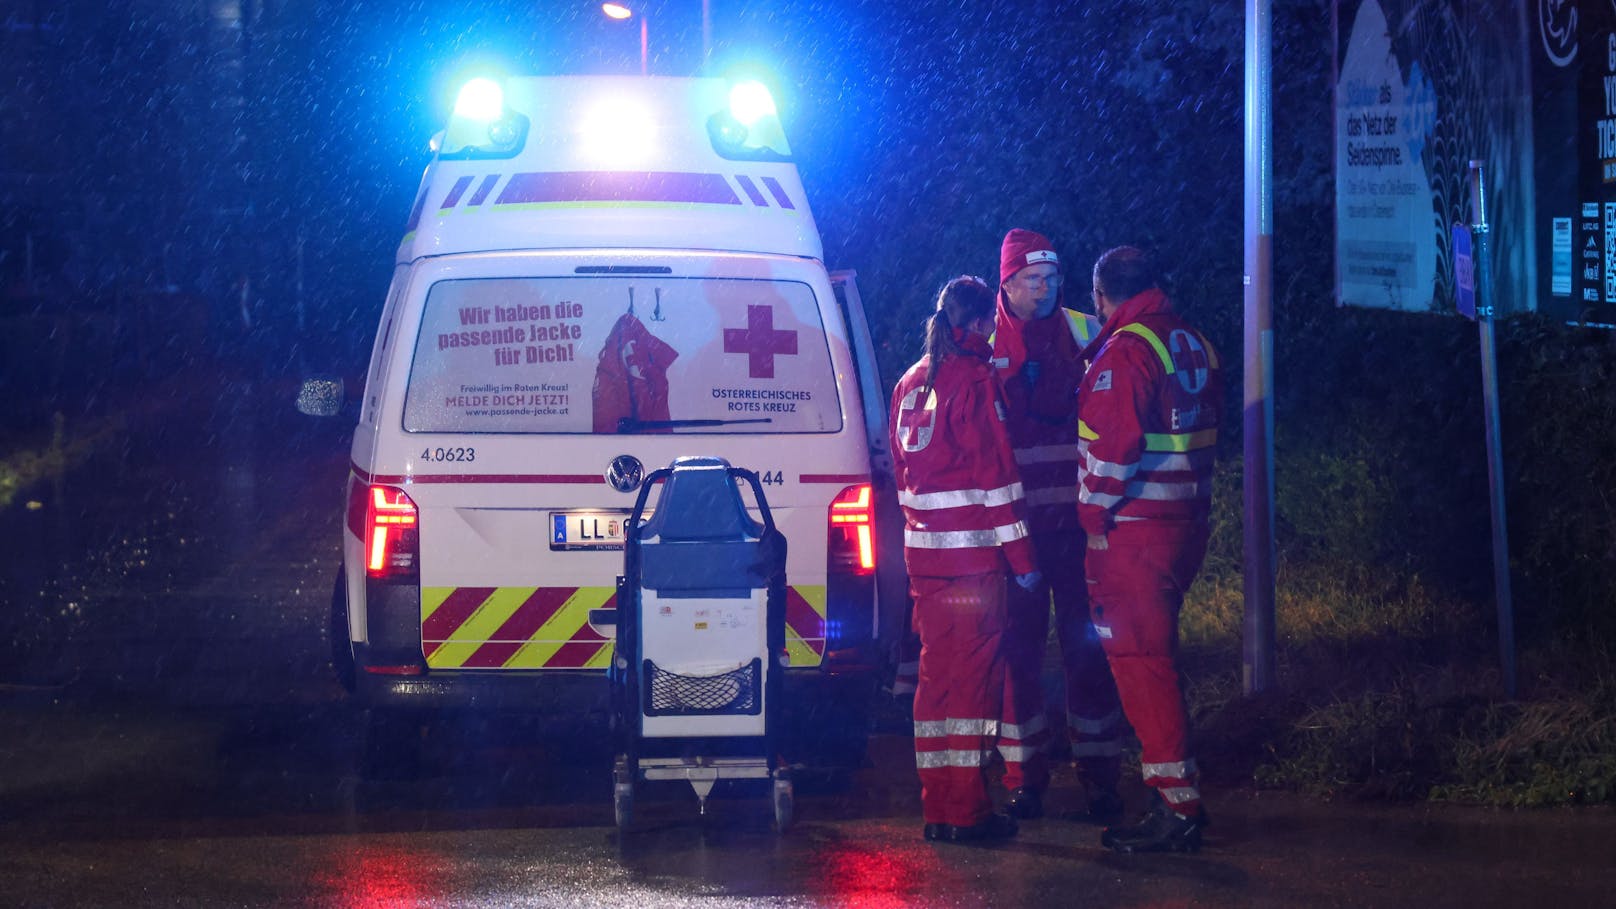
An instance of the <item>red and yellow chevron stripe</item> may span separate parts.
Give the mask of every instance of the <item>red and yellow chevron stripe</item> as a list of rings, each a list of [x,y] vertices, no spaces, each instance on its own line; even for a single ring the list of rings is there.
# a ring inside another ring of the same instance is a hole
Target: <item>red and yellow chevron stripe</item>
[[[826,646],[827,587],[820,585],[793,585],[787,587],[786,608],[786,644],[790,667],[813,667],[821,664]]]
[[[588,625],[589,610],[615,604],[615,589],[608,587],[422,587],[422,649],[430,668],[460,669],[605,668],[610,658],[610,641]]]
[[[612,654],[612,642],[588,624],[589,611],[596,608],[616,608],[614,587],[422,587],[422,649],[430,669],[606,669]],[[819,666],[825,649],[826,617],[826,587],[796,584],[787,589],[786,642],[791,667]]]

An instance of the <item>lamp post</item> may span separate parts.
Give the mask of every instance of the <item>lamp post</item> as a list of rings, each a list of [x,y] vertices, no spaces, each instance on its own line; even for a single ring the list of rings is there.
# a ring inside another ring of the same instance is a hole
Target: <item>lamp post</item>
[[[640,35],[641,69],[642,75],[648,75],[648,17],[642,8],[637,12],[640,23]],[[626,20],[636,15],[636,10],[626,5],[613,2],[602,3],[602,11],[607,17],[617,20]]]
[[[602,13],[613,20],[626,20],[638,16],[640,23],[641,61],[641,75],[648,75],[648,17],[644,3],[632,5],[618,2],[604,2],[601,6]],[[710,0],[701,0],[701,31],[702,43],[701,67],[704,72],[709,64],[711,53],[712,29]]]

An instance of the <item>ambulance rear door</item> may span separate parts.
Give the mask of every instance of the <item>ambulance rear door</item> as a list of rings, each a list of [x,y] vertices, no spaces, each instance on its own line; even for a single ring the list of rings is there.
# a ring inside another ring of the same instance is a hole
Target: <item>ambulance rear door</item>
[[[404,392],[383,403],[387,436],[378,444],[376,473],[401,480],[419,509],[421,636],[426,666],[433,671],[602,669],[610,659],[613,627],[603,614],[614,607],[626,522],[643,475],[684,455],[716,456],[760,473],[778,526],[789,540],[788,644],[793,668],[817,667],[843,636],[867,640],[874,631],[873,592],[863,598],[862,614],[838,615],[831,512],[836,498],[869,482],[871,468],[862,391],[843,382],[859,371],[824,269],[818,262],[793,257],[657,252],[482,253],[423,264],[409,293],[420,296],[390,383]]]
[[[874,491],[876,545],[877,631],[887,656],[895,658],[895,648],[902,637],[907,613],[908,581],[903,561],[903,520],[897,497],[894,460],[890,445],[888,395],[882,383],[868,320],[853,270],[840,270],[829,273],[839,309],[846,324],[862,402],[862,413],[868,444],[872,486]]]

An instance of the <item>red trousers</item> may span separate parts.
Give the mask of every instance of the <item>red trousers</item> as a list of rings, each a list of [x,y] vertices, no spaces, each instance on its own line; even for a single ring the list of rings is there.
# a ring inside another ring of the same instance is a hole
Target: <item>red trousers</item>
[[[1064,673],[1066,710],[1065,730],[1086,783],[1113,788],[1119,775],[1121,714],[1117,691],[1105,653],[1091,623],[1083,567],[1086,539],[1082,533],[1047,533],[1033,538],[1047,586],[1029,594],[1012,581],[1009,585],[1009,623],[1006,635],[1007,695],[999,749],[1005,763],[1004,784],[1008,790],[1025,786],[1041,790],[1049,783],[1048,744],[1057,730],[1050,730],[1041,678],[1052,604]]]
[[[894,698],[907,698],[912,701],[918,679],[920,646],[919,634],[915,629],[915,621],[912,598],[908,605],[909,611],[905,634],[898,646],[894,680],[891,691]]]
[[[985,820],[993,810],[983,769],[997,739],[1004,684],[1004,664],[1001,647],[1005,624],[1005,574],[992,573],[954,578],[911,577],[915,621],[922,645],[914,707],[914,740],[925,822],[969,826]]]
[[[1143,777],[1171,807],[1183,814],[1195,814],[1201,805],[1195,763],[1188,751],[1188,721],[1177,672],[1178,618],[1185,592],[1202,565],[1207,543],[1207,527],[1200,522],[1120,521],[1107,536],[1107,549],[1088,549],[1086,557],[1092,620],[1111,665],[1126,716],[1140,741]]]

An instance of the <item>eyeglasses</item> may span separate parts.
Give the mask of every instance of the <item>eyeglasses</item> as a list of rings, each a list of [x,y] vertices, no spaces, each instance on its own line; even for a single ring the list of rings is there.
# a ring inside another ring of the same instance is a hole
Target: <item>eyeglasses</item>
[[[1064,281],[1061,275],[1057,275],[1043,276],[1025,275],[1019,276],[1014,279],[1029,290],[1040,290],[1047,286],[1053,290],[1058,290]]]

